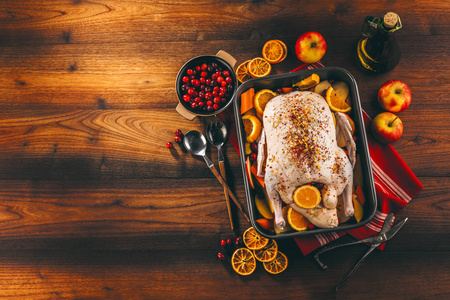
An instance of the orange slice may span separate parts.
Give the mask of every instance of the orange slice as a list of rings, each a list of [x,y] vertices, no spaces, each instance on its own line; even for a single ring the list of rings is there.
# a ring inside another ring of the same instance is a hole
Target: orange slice
[[[247,68],[249,75],[254,78],[258,78],[263,77],[269,75],[271,71],[271,67],[270,63],[263,58],[259,57],[253,59],[248,63]]]
[[[263,265],[266,271],[270,273],[271,274],[278,274],[282,272],[287,269],[288,264],[288,260],[286,256],[286,255],[279,251],[278,252],[275,258],[269,262],[264,262]]]
[[[320,81],[320,77],[316,74],[315,73],[313,74],[307,78],[293,85],[293,86],[297,86],[300,90],[306,90],[311,88],[317,85]]]
[[[298,206],[303,208],[310,209],[314,208],[320,203],[321,199],[321,194],[319,190],[315,187],[311,185],[303,185],[295,190],[294,195],[293,194],[294,201]]]
[[[256,260],[253,254],[249,249],[245,248],[238,248],[233,254],[231,260],[231,264],[235,272],[236,272],[240,275],[246,276],[251,274],[255,271],[256,267]]]
[[[262,51],[263,58],[267,61],[272,64],[278,63],[280,62],[286,57],[285,52],[286,51],[282,44],[278,42],[280,41],[275,40],[271,40],[267,42],[264,44]]]
[[[270,240],[270,241],[267,246],[261,249],[253,251],[256,259],[262,262],[269,262],[275,259],[278,252],[278,247],[277,243],[273,240]]]
[[[242,118],[243,123],[247,139],[247,142],[252,143],[259,137],[262,127],[261,121],[255,116],[251,115],[243,115]]]
[[[247,66],[250,61],[251,60],[247,60],[239,65],[236,70],[236,76],[239,81],[240,82],[242,83],[252,78],[248,72]]]
[[[326,100],[328,104],[333,111],[342,112],[347,112],[351,110],[351,107],[345,100],[338,96],[338,95],[331,85],[327,90],[326,95]]]
[[[276,93],[275,93],[271,90],[267,89],[263,89],[263,90],[258,91],[255,95],[253,99],[253,106],[255,107],[257,115],[263,115],[265,108],[267,104],[271,99],[277,95]]]
[[[293,229],[298,231],[302,231],[306,230],[308,225],[309,225],[309,221],[298,212],[291,207],[288,210],[287,215],[287,219],[289,224]]]
[[[244,232],[243,237],[243,241],[247,248],[251,250],[258,250],[263,248],[267,246],[269,242],[269,239],[264,237],[257,233],[255,229],[251,227]]]
[[[284,50],[284,56],[282,57],[280,62],[284,60],[287,56],[288,50],[286,44],[280,40],[274,40],[276,41],[280,44],[281,44]]]

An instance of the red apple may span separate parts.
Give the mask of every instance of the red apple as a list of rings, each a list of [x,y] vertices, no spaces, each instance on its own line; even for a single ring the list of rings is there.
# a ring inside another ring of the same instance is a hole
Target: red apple
[[[396,115],[389,112],[383,112],[378,115],[372,120],[371,129],[373,134],[377,140],[383,143],[391,143],[396,141],[402,136],[403,132],[403,124],[401,120]]]
[[[378,101],[381,107],[386,110],[390,112],[397,113],[403,111],[410,105],[411,101],[411,93],[410,89],[407,84],[401,81],[397,80],[390,80],[383,85],[379,90],[378,95]]]
[[[297,41],[295,46],[295,50],[298,57],[302,62],[307,63],[314,63],[320,60],[324,55],[326,51],[327,47],[325,40],[321,34],[317,32],[307,32],[300,36]]]

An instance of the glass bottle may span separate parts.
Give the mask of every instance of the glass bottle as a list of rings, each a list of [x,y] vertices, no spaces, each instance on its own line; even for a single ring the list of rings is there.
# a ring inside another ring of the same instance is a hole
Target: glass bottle
[[[362,32],[362,36],[357,45],[357,59],[358,63],[362,68],[371,72],[380,73],[389,71],[395,68],[399,63],[401,56],[401,50],[394,32],[402,28],[400,17],[395,12],[387,12],[380,18],[373,17],[369,16],[365,18]]]

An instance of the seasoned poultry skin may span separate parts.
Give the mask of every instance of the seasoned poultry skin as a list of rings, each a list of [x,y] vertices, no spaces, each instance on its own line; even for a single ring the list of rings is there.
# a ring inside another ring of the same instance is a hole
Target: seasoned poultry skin
[[[265,109],[263,119],[267,150],[265,173],[265,184],[268,195],[274,209],[275,224],[282,229],[286,224],[281,211],[282,204],[281,200],[295,209],[317,227],[326,228],[332,228],[338,226],[338,219],[336,209],[338,198],[342,193],[346,215],[353,215],[352,193],[353,171],[352,165],[345,152],[336,143],[336,132],[332,113],[327,103],[323,97],[313,92],[299,91],[277,96],[270,100]],[[295,204],[293,198],[294,191],[299,187],[313,182],[323,184],[322,195],[322,203],[314,209],[304,209]]]

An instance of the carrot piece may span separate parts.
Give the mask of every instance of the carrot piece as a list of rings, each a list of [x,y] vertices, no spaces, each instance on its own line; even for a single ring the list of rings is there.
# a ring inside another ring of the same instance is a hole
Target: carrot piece
[[[365,201],[365,197],[363,192],[361,186],[357,186],[356,191],[355,189],[355,194],[356,194],[359,201],[361,205],[364,205]]]
[[[258,181],[260,185],[264,188],[265,188],[265,184],[264,179],[265,178],[257,176],[257,164],[255,163],[253,163],[251,167],[251,171],[252,173]]]
[[[283,87],[285,88],[281,88],[283,92],[284,93],[288,93],[294,89],[291,87]]]
[[[243,114],[249,110],[254,107],[253,102],[254,95],[255,93],[254,88],[250,88],[250,89],[241,94],[241,114]]]

